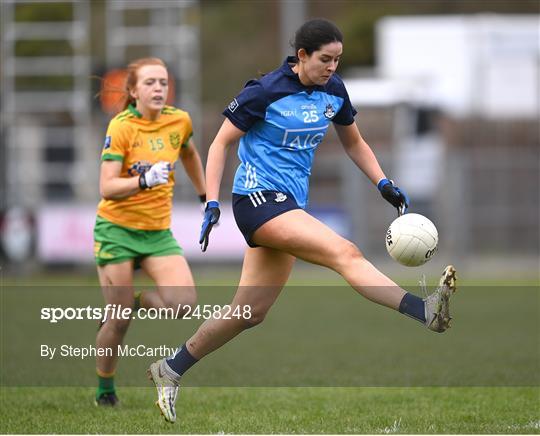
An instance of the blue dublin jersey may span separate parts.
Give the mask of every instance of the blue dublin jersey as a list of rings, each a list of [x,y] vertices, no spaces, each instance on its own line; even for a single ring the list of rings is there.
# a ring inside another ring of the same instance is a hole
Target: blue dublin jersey
[[[292,71],[290,64],[295,62],[295,58],[287,58],[281,67],[257,80],[250,80],[241,92],[228,106],[223,113],[235,126],[246,133],[240,140],[238,153],[240,164],[235,174],[233,193],[245,195],[264,190],[283,192],[292,195],[300,207],[305,208],[308,200],[309,181],[315,150],[322,141],[331,122],[343,125],[353,124],[356,111],[352,106],[341,78],[334,73],[325,86],[306,86],[301,83],[297,74]]]

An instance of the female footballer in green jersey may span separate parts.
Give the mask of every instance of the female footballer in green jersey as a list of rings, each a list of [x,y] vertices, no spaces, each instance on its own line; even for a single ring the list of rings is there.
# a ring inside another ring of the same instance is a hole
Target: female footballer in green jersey
[[[180,159],[201,201],[205,201],[205,186],[204,173],[200,157],[193,143],[191,119],[186,112],[165,104],[168,91],[168,74],[165,64],[158,58],[145,58],[131,63],[127,69],[125,109],[112,119],[108,128],[102,154],[100,181],[100,192],[102,199],[98,207],[94,232],[95,256],[100,284],[106,303],[128,308],[181,308],[185,310],[196,303],[196,292],[191,271],[181,249],[170,230],[175,162]],[[103,322],[98,332],[96,341],[97,347],[112,348],[113,355],[97,356],[96,363],[99,384],[96,395],[96,404],[114,406],[118,401],[115,390],[114,377],[118,357],[116,352],[123,339],[129,325],[129,319],[110,318]],[[134,294],[133,273],[138,266],[156,283],[156,290]]]

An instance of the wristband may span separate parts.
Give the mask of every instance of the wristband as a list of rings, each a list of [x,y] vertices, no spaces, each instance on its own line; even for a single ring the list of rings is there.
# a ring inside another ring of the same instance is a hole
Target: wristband
[[[393,183],[389,180],[385,178],[384,178],[380,180],[377,185],[378,190],[381,191],[384,186],[389,183],[391,184]]]
[[[148,186],[145,177],[145,173],[141,173],[139,177],[139,188],[142,190],[148,189]]]

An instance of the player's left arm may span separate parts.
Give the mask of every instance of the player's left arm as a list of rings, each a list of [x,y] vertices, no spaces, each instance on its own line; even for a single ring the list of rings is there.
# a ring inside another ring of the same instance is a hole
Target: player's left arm
[[[363,138],[355,122],[348,125],[342,125],[333,123],[339,138],[346,152],[350,158],[366,175],[376,186],[381,179],[386,178],[371,148]]]
[[[355,122],[348,125],[342,125],[334,123],[335,128],[339,138],[348,155],[351,159],[367,176],[379,190],[384,199],[397,208],[403,213],[409,206],[409,199],[405,191],[395,186],[393,182],[387,179],[379,164],[377,159],[367,142],[363,139]]]
[[[186,172],[192,183],[199,197],[206,195],[206,188],[203,165],[199,154],[192,139],[188,140],[187,147],[183,147],[180,155],[180,159],[184,167]]]

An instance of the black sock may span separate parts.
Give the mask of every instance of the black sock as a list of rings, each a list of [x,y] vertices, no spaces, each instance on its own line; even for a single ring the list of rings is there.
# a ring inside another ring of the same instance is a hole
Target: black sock
[[[423,300],[419,297],[410,293],[406,293],[400,303],[398,311],[402,313],[415,319],[423,323],[427,322],[426,321],[425,314],[425,304]]]
[[[198,360],[191,355],[188,350],[186,344],[183,344],[177,351],[174,356],[167,359],[166,358],[166,362],[171,369],[179,376],[182,376],[189,368],[195,364]]]

